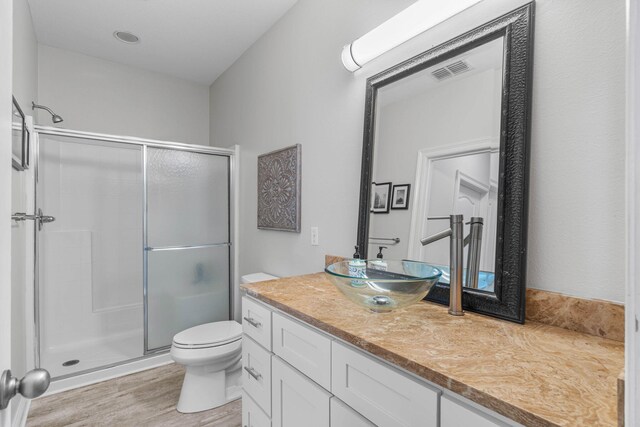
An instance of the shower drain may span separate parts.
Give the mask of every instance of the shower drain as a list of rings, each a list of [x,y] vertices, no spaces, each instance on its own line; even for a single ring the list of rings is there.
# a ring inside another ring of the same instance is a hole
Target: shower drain
[[[77,359],[73,359],[75,360],[70,360],[63,363],[62,362],[62,366],[66,367],[73,366],[79,363],[80,361]]]

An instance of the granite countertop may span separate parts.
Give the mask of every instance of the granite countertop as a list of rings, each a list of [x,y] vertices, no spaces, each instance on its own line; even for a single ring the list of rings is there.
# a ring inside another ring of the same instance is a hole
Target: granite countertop
[[[421,302],[391,313],[381,314],[371,312],[350,302],[329,282],[324,272],[263,282],[241,286],[247,294],[427,380],[461,395],[522,424],[534,426],[565,425],[617,425],[617,381],[624,364],[624,343],[534,322],[521,325],[467,312],[463,317],[448,316],[447,307],[427,302]]]

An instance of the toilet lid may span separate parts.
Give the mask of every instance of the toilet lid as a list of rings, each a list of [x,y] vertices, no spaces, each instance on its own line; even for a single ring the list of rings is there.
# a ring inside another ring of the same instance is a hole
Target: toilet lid
[[[219,321],[196,326],[183,331],[175,335],[173,339],[173,343],[178,346],[194,348],[195,347],[209,347],[223,345],[240,339],[242,335],[242,328],[240,324],[234,321]]]

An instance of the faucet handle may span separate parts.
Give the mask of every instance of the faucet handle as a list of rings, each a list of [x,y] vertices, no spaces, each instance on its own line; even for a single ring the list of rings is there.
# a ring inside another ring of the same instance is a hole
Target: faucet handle
[[[450,220],[452,224],[453,223],[463,222],[463,215],[461,214],[452,214],[448,216],[443,216],[427,217],[427,220]]]
[[[471,218],[468,222],[464,223],[467,225],[476,224],[483,224],[484,222],[484,221],[483,217],[471,217]]]

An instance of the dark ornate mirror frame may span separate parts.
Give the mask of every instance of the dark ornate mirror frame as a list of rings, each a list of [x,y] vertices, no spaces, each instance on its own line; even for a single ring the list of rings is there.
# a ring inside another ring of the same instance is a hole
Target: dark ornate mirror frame
[[[529,3],[509,13],[369,78],[366,84],[364,131],[357,242],[363,257],[367,258],[369,227],[369,211],[371,191],[376,102],[377,91],[381,88],[490,41],[504,36],[504,56],[501,122],[495,280],[494,293],[464,288],[463,299],[464,309],[523,324],[525,315],[525,290],[529,159],[533,34],[533,3]],[[449,304],[449,284],[436,284],[426,299],[443,304]]]

